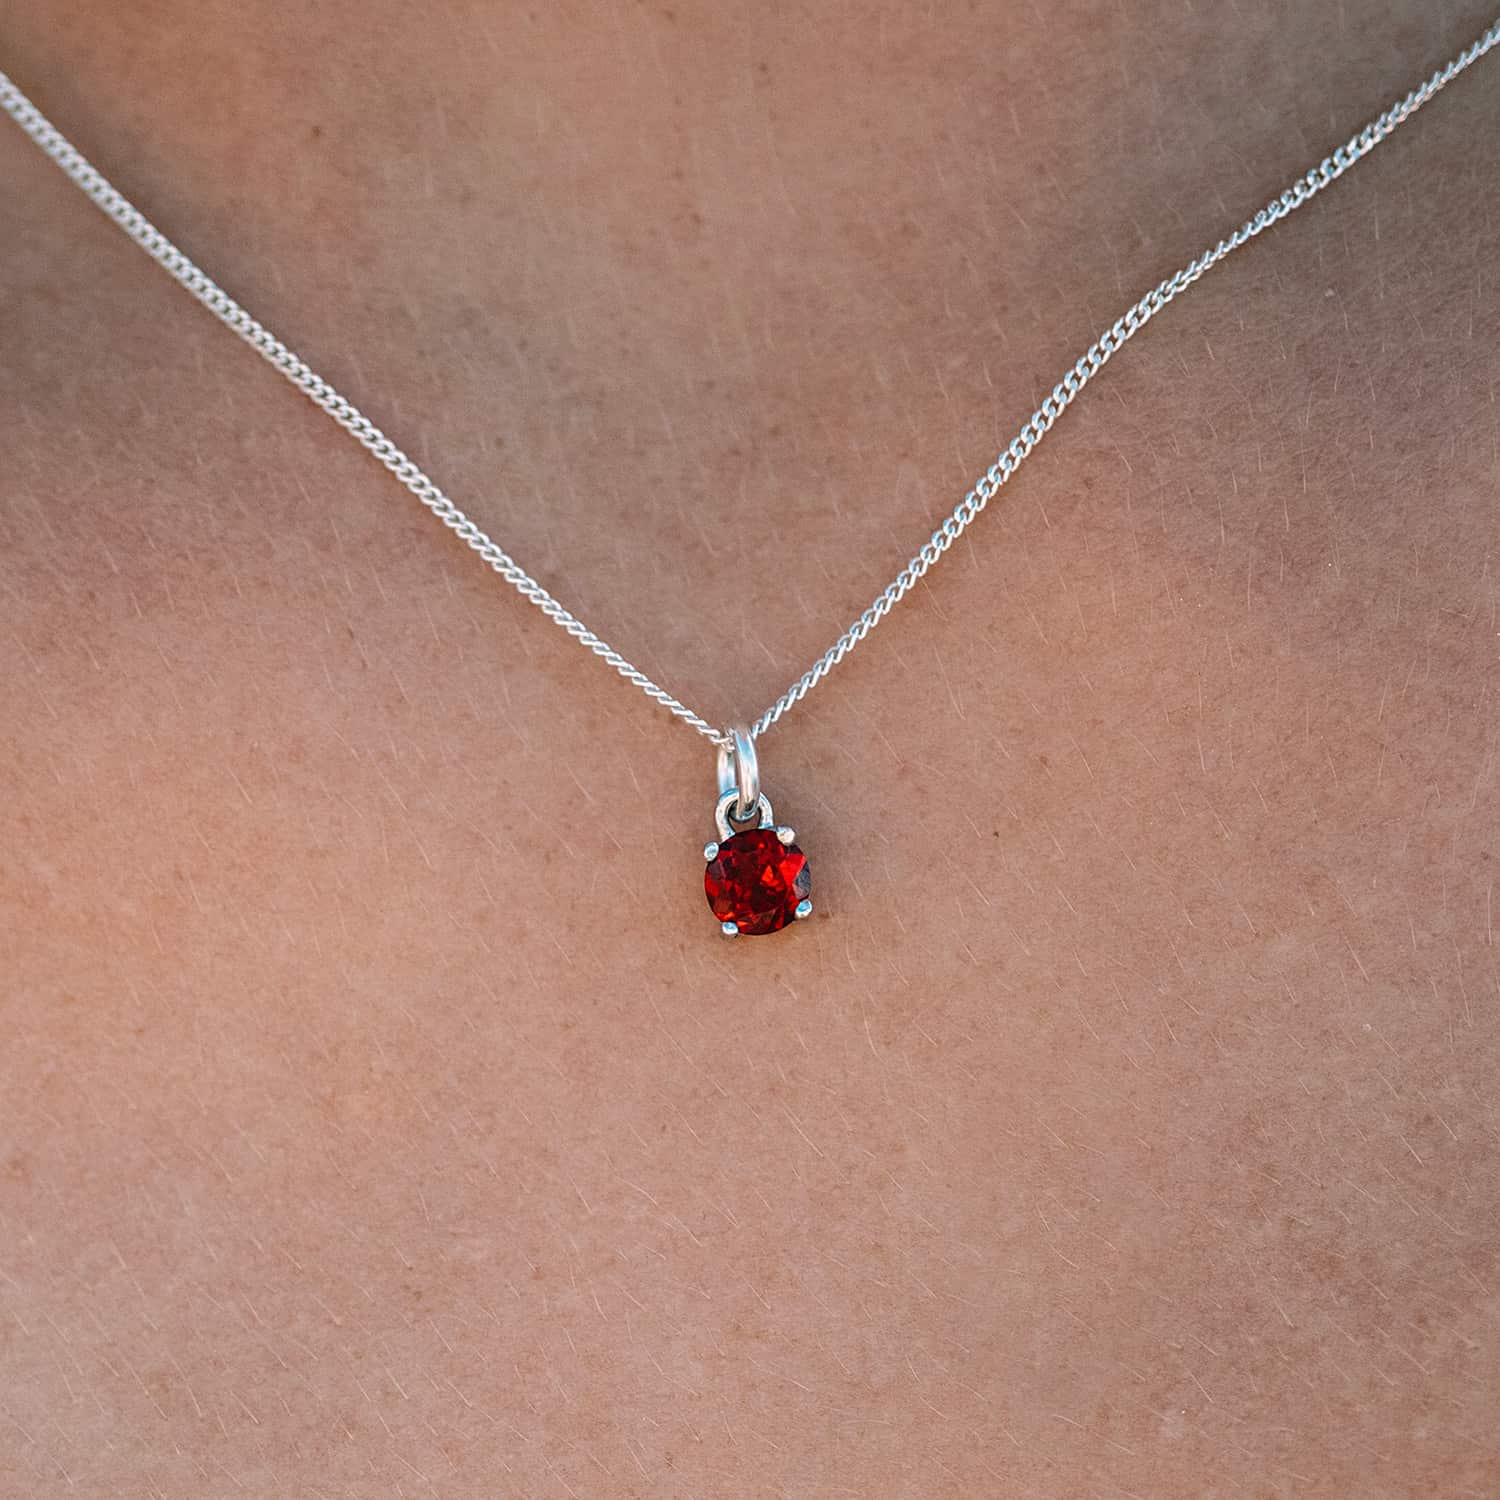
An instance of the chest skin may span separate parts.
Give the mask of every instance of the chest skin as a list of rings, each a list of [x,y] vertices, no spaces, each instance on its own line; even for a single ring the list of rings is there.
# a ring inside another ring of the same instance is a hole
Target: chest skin
[[[931,578],[760,745],[763,783],[815,870],[815,915],[772,937],[724,943],[704,902],[702,846],[713,834],[713,754],[509,594],[378,469],[128,245],[8,127],[0,133],[0,613],[0,931],[6,1047],[0,1163],[0,1369],[16,1493],[535,1496],[1411,1495],[1491,1492],[1495,1258],[1496,503],[1500,321],[1494,266],[1500,62],[1482,64],[1326,196],[1205,279],[1117,358]],[[484,527],[613,644],[716,723],[759,712],[874,598],[1101,327],[1465,44],[1488,18],[1473,5],[704,8],[3,4],[4,66],[148,214],[409,450]]]

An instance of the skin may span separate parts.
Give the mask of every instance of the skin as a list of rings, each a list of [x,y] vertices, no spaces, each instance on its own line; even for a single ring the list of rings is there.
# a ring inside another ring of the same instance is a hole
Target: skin
[[[1496,1123],[1500,378],[1500,61],[1487,60],[1327,195],[1210,275],[1118,356],[933,577],[761,745],[766,788],[812,860],[816,917],[778,938],[723,943],[702,903],[698,849],[711,832],[712,753],[511,595],[334,428],[152,267],[7,125],[0,133],[0,727],[0,1494],[59,1497],[1037,1497],[1486,1496],[1500,1492]],[[549,7],[2,2],[3,67],[168,232],[379,423],[593,627],[715,722],[760,710],[868,603],[1101,327],[1479,32],[1485,7],[1444,1],[947,7]]]

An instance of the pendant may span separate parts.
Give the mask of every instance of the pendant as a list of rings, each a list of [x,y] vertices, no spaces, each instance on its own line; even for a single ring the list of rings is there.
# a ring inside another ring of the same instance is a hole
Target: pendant
[[[791,827],[775,824],[771,804],[760,788],[758,760],[753,737],[747,727],[735,724],[728,729],[729,743],[719,748],[717,768],[718,793],[714,814],[718,838],[705,845],[705,893],[725,937],[768,934],[811,916],[810,871]]]

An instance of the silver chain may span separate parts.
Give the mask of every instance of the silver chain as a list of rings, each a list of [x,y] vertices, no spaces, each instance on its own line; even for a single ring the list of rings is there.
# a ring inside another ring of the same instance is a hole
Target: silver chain
[[[396,444],[284,343],[242,307],[163,234],[68,141],[5,74],[0,71],[0,106],[77,187],[168,273],[361,444],[430,511],[510,585],[564,631],[669,712],[720,747],[729,744],[729,736],[661,687],[572,614],[467,516]],[[1221,260],[1308,202],[1370,152],[1452,80],[1500,43],[1499,19],[1472,44],[1309,171],[1228,236],[1140,298],[1090,345],[954,510],[884,590],[823,655],[753,722],[751,733],[759,737],[775,724],[860,643],[955,543],[1083,389],[1127,340]]]

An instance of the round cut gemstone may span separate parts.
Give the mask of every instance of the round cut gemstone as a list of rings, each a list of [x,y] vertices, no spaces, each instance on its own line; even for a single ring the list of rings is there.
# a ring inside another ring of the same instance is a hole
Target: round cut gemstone
[[[795,844],[782,844],[774,828],[744,830],[723,841],[705,871],[705,889],[709,906],[720,923],[733,922],[744,936],[773,933],[795,920],[798,904],[810,896],[810,873],[805,856]]]

